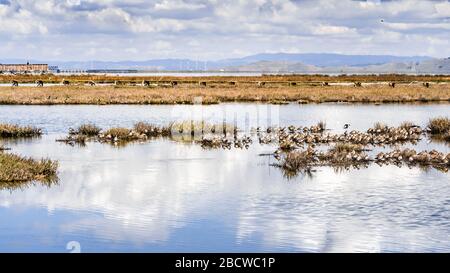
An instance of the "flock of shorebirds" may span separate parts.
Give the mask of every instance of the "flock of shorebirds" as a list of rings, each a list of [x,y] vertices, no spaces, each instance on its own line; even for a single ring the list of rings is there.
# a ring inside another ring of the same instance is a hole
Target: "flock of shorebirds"
[[[221,148],[230,150],[232,147],[240,149],[248,149],[253,142],[252,138],[249,136],[238,137],[237,135],[234,135],[232,139],[225,137],[212,136],[208,137],[202,137],[201,140],[197,141],[204,148]]]
[[[350,132],[345,131],[343,134],[335,134],[325,133],[325,129],[321,130],[322,126],[315,126],[308,128],[296,128],[292,127],[271,129],[267,134],[260,138],[260,142],[265,143],[270,143],[278,141],[278,148],[274,154],[275,158],[282,162],[276,165],[281,167],[288,171],[296,171],[309,170],[315,166],[359,167],[374,162],[381,166],[391,164],[399,166],[404,165],[412,166],[416,165],[433,167],[447,172],[450,165],[450,154],[445,154],[435,150],[418,152],[412,149],[398,149],[388,152],[380,152],[374,157],[369,156],[366,152],[371,150],[366,148],[369,144],[373,147],[382,147],[402,144],[407,143],[416,144],[425,136],[429,133],[429,129],[423,129],[419,126],[408,123],[405,123],[398,127],[391,127],[380,124],[378,124],[364,132],[354,130]],[[317,145],[328,145],[333,144],[334,146],[325,152],[315,149]],[[343,129],[348,129],[350,125],[346,124]],[[276,131],[275,137],[271,132]],[[306,149],[303,148],[307,145]]]
[[[305,150],[288,153],[283,159],[281,163],[276,165],[288,171],[295,172],[305,170],[309,170],[313,167],[320,166],[345,167],[344,168],[366,166],[372,162],[381,166],[386,165],[393,165],[400,166],[404,165],[411,166],[415,166],[432,167],[447,172],[450,165],[450,154],[445,154],[436,150],[416,152],[415,150],[406,148],[402,150],[398,149],[388,152],[380,152],[373,158],[366,153],[364,149],[355,148],[351,147],[346,150],[339,150],[338,145],[325,152],[316,150],[310,146]]]
[[[435,150],[429,151],[423,151],[418,153],[412,149],[397,150],[399,149],[386,153],[381,152],[375,157],[375,161],[382,164],[387,164],[391,163],[398,164],[404,163],[411,164],[423,164],[438,165],[450,167],[449,163],[450,161],[450,154],[445,155],[444,153]]]
[[[410,166],[414,165],[429,166],[446,171],[450,166],[450,155],[434,150],[417,152],[413,149],[395,150],[388,152],[380,152],[374,158],[365,153],[372,150],[364,148],[368,146],[382,147],[409,143],[415,145],[430,131],[413,124],[405,123],[398,127],[390,127],[382,124],[378,124],[364,132],[355,130],[348,132],[350,124],[344,124],[345,133],[339,134],[328,133],[323,122],[309,127],[297,127],[293,126],[283,127],[270,127],[266,129],[255,128],[259,144],[277,144],[278,148],[272,155],[282,163],[275,165],[291,171],[309,169],[314,166],[356,166],[367,165],[372,162],[382,165],[392,164],[399,166],[405,164]],[[200,141],[202,147],[215,148],[226,148],[231,149],[233,141],[225,137],[214,136],[212,137],[205,137]],[[234,136],[235,148],[248,148],[252,141],[247,135],[240,138]],[[315,149],[327,145],[334,145],[326,152]]]
[[[392,164],[397,165],[413,165],[430,166],[446,171],[450,166],[450,156],[436,150],[417,152],[412,149],[399,150],[397,145],[408,143],[415,145],[430,133],[428,128],[423,129],[419,126],[409,123],[404,123],[398,127],[390,127],[379,123],[366,131],[348,130],[351,124],[344,124],[344,133],[332,133],[327,130],[325,123],[321,122],[315,125],[307,127],[298,127],[294,126],[259,128],[252,129],[251,136],[241,135],[237,128],[231,132],[209,133],[201,132],[200,136],[192,134],[192,138],[182,138],[183,141],[190,140],[206,149],[249,149],[256,137],[259,144],[276,145],[277,149],[271,155],[281,163],[275,165],[290,171],[309,169],[315,166],[356,166],[367,165],[372,162],[382,165]],[[130,129],[117,135],[105,132],[89,137],[78,134],[73,130],[69,131],[69,135],[66,139],[60,140],[72,145],[76,143],[84,144],[88,139],[93,139],[101,143],[122,144],[134,141],[145,141],[153,137],[168,137],[174,140],[182,139],[173,134],[180,132],[168,128],[151,125],[145,125],[150,129],[142,131]],[[371,150],[365,147],[382,147],[395,145],[397,149],[387,152],[381,152],[374,156],[370,156],[366,153]],[[184,132],[183,136],[191,136],[191,132]],[[323,148],[329,146],[328,150]]]
[[[306,144],[311,145],[337,143],[346,143],[368,145],[385,145],[409,142],[414,144],[421,140],[426,131],[415,125],[407,125],[399,127],[388,127],[381,124],[364,132],[354,130],[340,134],[326,133],[326,129],[322,125],[317,125],[309,127],[295,127],[293,126],[277,128],[269,128],[266,133],[260,133],[259,142],[263,144],[275,143],[279,143],[279,149],[286,151],[301,148]],[[343,128],[349,128],[348,123]]]

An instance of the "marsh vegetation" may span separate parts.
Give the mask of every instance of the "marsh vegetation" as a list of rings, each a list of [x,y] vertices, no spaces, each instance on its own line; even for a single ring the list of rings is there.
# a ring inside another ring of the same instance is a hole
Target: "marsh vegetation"
[[[41,128],[37,128],[32,126],[21,126],[14,124],[8,124],[0,123],[0,138],[17,138],[36,137],[41,136],[42,132]]]
[[[431,167],[444,171],[448,170],[450,156],[434,150],[417,152],[411,149],[400,150],[397,147],[406,143],[416,144],[423,138],[431,138],[437,134],[447,134],[449,126],[448,118],[436,118],[430,120],[425,130],[409,121],[402,122],[398,127],[392,127],[380,122],[375,123],[372,127],[364,131],[353,130],[338,134],[328,132],[326,123],[322,121],[312,126],[294,126],[259,128],[252,129],[252,135],[243,135],[237,127],[225,124],[211,124],[204,121],[189,121],[173,122],[164,126],[141,122],[136,123],[131,129],[125,128],[112,128],[103,130],[93,125],[82,125],[78,130],[72,130],[65,142],[77,143],[80,138],[84,144],[86,139],[117,145],[121,145],[135,141],[143,141],[158,137],[166,137],[176,141],[188,142],[197,144],[206,149],[220,149],[243,148],[248,149],[254,142],[254,137],[258,139],[259,144],[278,145],[273,155],[280,163],[274,164],[292,175],[300,171],[310,170],[319,166],[330,166],[335,168],[346,169],[353,167],[359,168],[374,163],[381,165],[391,164],[399,166],[404,165],[412,166]],[[375,157],[369,154],[374,148],[383,147],[395,147],[392,151],[378,153]],[[79,130],[80,128],[96,128],[88,130]],[[329,146],[325,151],[321,148]],[[81,133],[86,131],[90,133]]]
[[[4,152],[0,152],[0,185],[6,183],[21,183],[35,181],[40,181],[45,182],[52,181],[56,180],[57,171],[58,167],[58,162],[47,159],[36,160],[31,158],[22,157],[18,155],[13,154]]]
[[[446,117],[440,117],[436,118],[430,119],[428,126],[428,128],[427,126],[429,132],[434,135],[444,135],[449,133],[450,131],[450,118]]]
[[[356,103],[402,103],[425,102],[450,102],[450,78],[446,76],[371,75],[363,76],[343,76],[333,77],[317,75],[300,75],[245,77],[206,77],[201,79],[193,77],[123,77],[78,75],[65,78],[72,84],[50,85],[46,83],[61,83],[62,79],[57,76],[48,76],[44,81],[44,87],[28,86],[0,86],[0,104],[7,104],[48,105],[60,104],[193,104],[195,99],[201,96],[203,104],[215,104],[223,102],[267,102],[275,104],[285,104],[290,102],[307,103],[341,102]],[[16,82],[32,82],[38,76],[3,76],[0,80],[9,84],[14,77]],[[425,88],[421,83],[425,80],[432,83]],[[354,82],[362,83],[355,87]],[[395,88],[392,87],[392,82],[396,82]]]
[[[363,148],[359,146],[346,146],[345,148],[341,147],[334,147],[325,152],[316,150],[311,147],[303,150],[297,150],[289,152],[283,156],[279,163],[273,165],[283,169],[285,175],[289,178],[295,177],[298,173],[310,173],[314,167],[327,166],[333,167],[336,170],[347,170],[351,168],[355,168],[368,167],[370,163],[375,163],[380,166],[387,165],[394,165],[400,167],[405,165],[409,167],[417,166],[423,169],[433,168],[446,173],[450,167],[450,154],[445,154],[436,150],[428,151],[422,151],[418,152],[412,149],[397,149],[387,152],[380,152],[374,158],[365,153]]]
[[[18,186],[19,183],[34,181],[48,181],[55,180],[57,171],[58,163],[47,159],[36,160],[29,158],[19,157],[21,156],[5,152],[11,149],[0,143],[0,188],[9,188]],[[42,129],[31,126],[21,126],[16,124],[0,123],[0,138],[8,139],[15,138],[27,138],[38,137],[42,135]]]
[[[431,139],[441,135],[443,140],[449,141],[448,133],[450,129],[450,121],[447,117],[431,118],[425,130],[411,122],[404,122],[398,127],[390,127],[385,124],[378,122],[366,132],[351,131],[348,135],[347,132],[340,135],[321,134],[304,134],[309,131],[292,128],[275,130],[281,140],[278,149],[275,153],[275,157],[281,162],[275,165],[283,169],[287,178],[303,172],[310,173],[313,167],[324,166],[329,166],[339,169],[359,168],[363,166],[367,166],[371,163],[375,163],[381,166],[385,165],[408,166],[418,166],[424,169],[433,168],[447,173],[450,166],[450,155],[435,150],[418,152],[411,148],[401,149],[397,148],[386,152],[380,152],[373,157],[365,153],[372,150],[368,146],[376,147],[388,145],[396,147],[406,142],[417,143],[423,136],[427,136]],[[315,149],[315,144],[335,144],[325,152]],[[306,150],[303,146],[307,145]]]
[[[271,155],[278,161],[275,165],[292,174],[322,166],[329,166],[334,168],[347,169],[353,167],[358,168],[375,163],[381,166],[386,165],[430,167],[444,171],[448,170],[450,156],[436,150],[426,151],[418,151],[399,148],[405,144],[415,145],[423,139],[449,141],[450,121],[448,117],[439,117],[430,119],[427,125],[423,128],[410,121],[405,121],[396,126],[390,126],[382,122],[376,122],[366,130],[350,130],[350,124],[345,124],[343,133],[334,133],[328,128],[326,123],[322,121],[310,126],[296,126],[292,125],[280,127],[254,128],[247,132],[241,131],[237,126],[226,123],[210,123],[203,120],[199,121],[189,120],[173,122],[164,125],[145,122],[137,122],[131,128],[121,127],[102,128],[91,123],[85,124],[69,130],[67,137],[56,140],[72,145],[78,144],[83,145],[90,141],[110,144],[116,146],[122,146],[135,142],[144,142],[159,138],[165,138],[178,142],[196,144],[205,149],[247,149],[256,142],[262,145],[269,145],[274,146],[274,151]],[[12,132],[36,132],[37,128],[4,125],[3,128],[14,128]],[[17,136],[32,135],[23,133],[16,133]]]
[[[449,118],[432,118],[425,129],[408,121],[403,122],[396,128],[377,121],[373,126],[366,131],[350,130],[338,134],[328,132],[325,122],[321,121],[314,125],[305,127],[292,125],[283,127],[253,128],[250,132],[257,137],[259,144],[278,144],[277,152],[288,151],[302,148],[306,145],[323,145],[336,144],[335,148],[340,151],[345,148],[355,150],[355,147],[370,145],[375,146],[390,146],[407,143],[415,144],[425,137],[431,138],[442,135],[442,139],[447,140],[450,126]],[[57,140],[71,144],[78,143],[84,143],[89,140],[93,140],[103,143],[126,143],[136,141],[143,141],[158,137],[166,137],[175,140],[179,139],[188,140],[198,143],[205,147],[225,148],[234,143],[234,146],[246,147],[253,143],[252,138],[242,133],[238,127],[227,123],[215,124],[204,121],[187,120],[187,121],[172,122],[166,125],[160,125],[144,122],[138,122],[131,128],[116,127],[103,129],[92,124],[85,124],[76,129],[70,129],[67,138]]]
[[[440,117],[436,118],[430,119],[429,123],[427,127],[427,131],[431,136],[434,140],[439,141],[450,143],[450,118],[446,117]]]
[[[109,128],[104,130],[92,124],[81,125],[78,129],[69,129],[69,133],[67,137],[56,141],[60,142],[64,142],[71,145],[78,144],[85,145],[87,141],[96,141],[102,143],[108,143],[116,145],[121,145],[136,141],[145,141],[153,138],[162,137],[166,137],[176,141],[201,142],[210,135],[237,136],[237,127],[226,123],[218,124],[213,124],[203,121],[197,121],[189,120],[187,121],[172,122],[167,125],[160,125],[143,122],[138,122],[131,128],[117,127]]]

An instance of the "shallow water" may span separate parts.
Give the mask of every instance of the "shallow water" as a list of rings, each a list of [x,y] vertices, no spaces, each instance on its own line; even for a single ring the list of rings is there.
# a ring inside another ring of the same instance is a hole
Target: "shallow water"
[[[104,128],[112,126],[130,126],[139,120],[162,124],[181,119],[205,119],[212,122],[233,122],[246,131],[253,127],[272,125],[311,125],[323,119],[334,132],[341,132],[343,124],[350,123],[351,129],[365,130],[378,120],[394,126],[408,119],[424,127],[430,117],[450,116],[450,105],[367,105],[331,104],[309,105],[221,104],[217,105],[155,106],[0,106],[0,121],[43,127],[46,134],[41,138],[28,140],[3,141],[14,153],[35,157],[49,157],[60,162],[59,183],[50,187],[37,183],[12,191],[0,190],[0,251],[37,251],[68,252],[66,246],[69,241],[80,242],[82,252],[108,251],[188,251],[325,252],[348,251],[353,252],[450,251],[450,174],[434,170],[424,171],[418,168],[372,165],[368,168],[339,172],[327,167],[319,168],[311,177],[302,175],[288,180],[279,169],[269,166],[275,159],[258,154],[273,152],[274,146],[252,145],[249,150],[203,150],[200,146],[161,140],[131,144],[120,148],[98,143],[88,143],[86,147],[72,147],[54,141],[66,134],[68,129],[87,122],[92,122]],[[450,145],[422,141],[415,149],[435,149],[449,153]]]

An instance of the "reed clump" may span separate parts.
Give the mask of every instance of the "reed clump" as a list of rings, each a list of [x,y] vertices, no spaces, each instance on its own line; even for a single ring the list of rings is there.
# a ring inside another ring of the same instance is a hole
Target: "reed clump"
[[[36,159],[22,157],[18,155],[7,153],[0,152],[0,182],[18,182],[41,181],[46,181],[50,179],[54,179],[57,175],[58,163],[59,162],[48,159],[34,160]]]
[[[104,135],[110,138],[114,138],[125,139],[129,137],[131,133],[131,130],[126,128],[118,127],[114,128],[111,128],[106,131],[105,131]]]
[[[144,122],[139,122],[134,125],[134,129],[137,133],[145,135],[149,137],[168,136],[170,135],[170,128],[166,126],[159,126],[157,125]]]
[[[446,117],[437,117],[439,118],[434,118],[429,120],[428,126],[427,129],[430,134],[437,135],[444,135],[450,133],[450,118]]]
[[[335,153],[346,153],[354,151],[359,152],[361,152],[365,150],[364,146],[359,144],[347,143],[337,143],[335,146],[330,149],[330,152]]]
[[[42,135],[42,129],[31,126],[20,126],[16,124],[0,124],[0,137],[3,138],[20,138],[33,137],[37,137]]]
[[[79,126],[75,133],[76,134],[77,134],[90,137],[95,136],[97,136],[100,132],[101,130],[102,129],[93,124],[84,124],[80,126]]]
[[[300,170],[310,168],[313,163],[318,161],[315,150],[311,148],[301,151],[296,151],[287,153],[283,159],[280,165],[280,167],[289,172],[296,172]]]
[[[385,133],[389,131],[389,127],[385,124],[380,122],[376,122],[373,127],[371,131],[369,128],[369,133],[381,134]]]
[[[81,146],[85,146],[87,141],[89,140],[89,137],[85,136],[87,135],[75,134],[69,134],[66,138],[58,139],[57,138],[56,142],[62,142],[70,145],[73,146],[76,144],[80,145]]]
[[[320,153],[319,156],[320,162],[325,165],[330,165],[334,166],[339,165],[357,165],[366,163],[370,161],[369,156],[364,152],[365,150],[363,145],[354,144],[346,143],[339,143],[324,153]]]
[[[75,130],[71,128],[70,130],[69,128],[69,135],[65,138],[55,140],[58,142],[63,142],[70,145],[75,146],[73,145],[77,144],[81,146],[84,146],[89,139],[91,139],[95,138],[100,134],[101,130],[101,128],[93,124],[82,124]]]
[[[408,121],[405,121],[401,123],[399,127],[399,128],[403,129],[408,130],[411,128],[418,128],[419,126],[412,122]]]
[[[116,128],[111,128],[105,131],[105,132],[98,135],[98,139],[102,142],[111,142],[115,143],[120,142],[128,142],[135,141],[141,139],[145,139],[146,137],[147,136],[137,133],[137,132],[127,128],[119,127],[114,127]]]

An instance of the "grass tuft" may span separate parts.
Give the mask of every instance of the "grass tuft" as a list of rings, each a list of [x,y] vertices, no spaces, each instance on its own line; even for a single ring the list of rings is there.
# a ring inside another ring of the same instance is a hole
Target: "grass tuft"
[[[129,140],[132,135],[131,132],[131,130],[126,128],[116,127],[117,128],[112,128],[107,130],[104,134],[107,138],[116,138],[120,140]]]
[[[374,125],[373,129],[374,129],[376,133],[382,133],[388,130],[388,126],[385,124],[380,122],[376,122]]]
[[[159,126],[157,125],[144,122],[139,122],[134,125],[134,131],[138,133],[138,134],[145,135],[149,137],[168,136],[170,135],[170,129],[169,127]]]
[[[102,129],[93,124],[83,124],[77,129],[76,133],[80,135],[87,136],[97,136],[100,132],[101,130]]]
[[[303,169],[307,169],[315,160],[315,152],[310,149],[306,149],[308,150],[299,151],[295,151],[287,153],[285,157],[283,159],[280,166],[285,170],[289,172],[296,172],[299,170]]]
[[[335,146],[330,149],[330,152],[337,153],[348,153],[353,151],[358,152],[360,152],[364,151],[364,146],[359,144],[345,143],[337,143]]]
[[[429,132],[432,134],[438,135],[439,134],[445,134],[450,133],[450,118],[446,117],[437,117],[439,118],[434,118],[429,120],[428,127]]]
[[[14,124],[0,124],[0,137],[3,138],[12,138],[33,137],[37,137],[41,135],[42,133],[41,129],[35,127],[29,126],[21,126]]]
[[[412,122],[408,121],[405,121],[401,123],[399,127],[399,128],[408,130],[409,129],[413,127],[418,127],[417,125]]]
[[[51,178],[55,177],[57,173],[58,162],[47,159],[35,160],[31,158],[27,158],[23,157],[13,154],[0,152],[0,182],[18,182],[41,181],[46,181]]]

